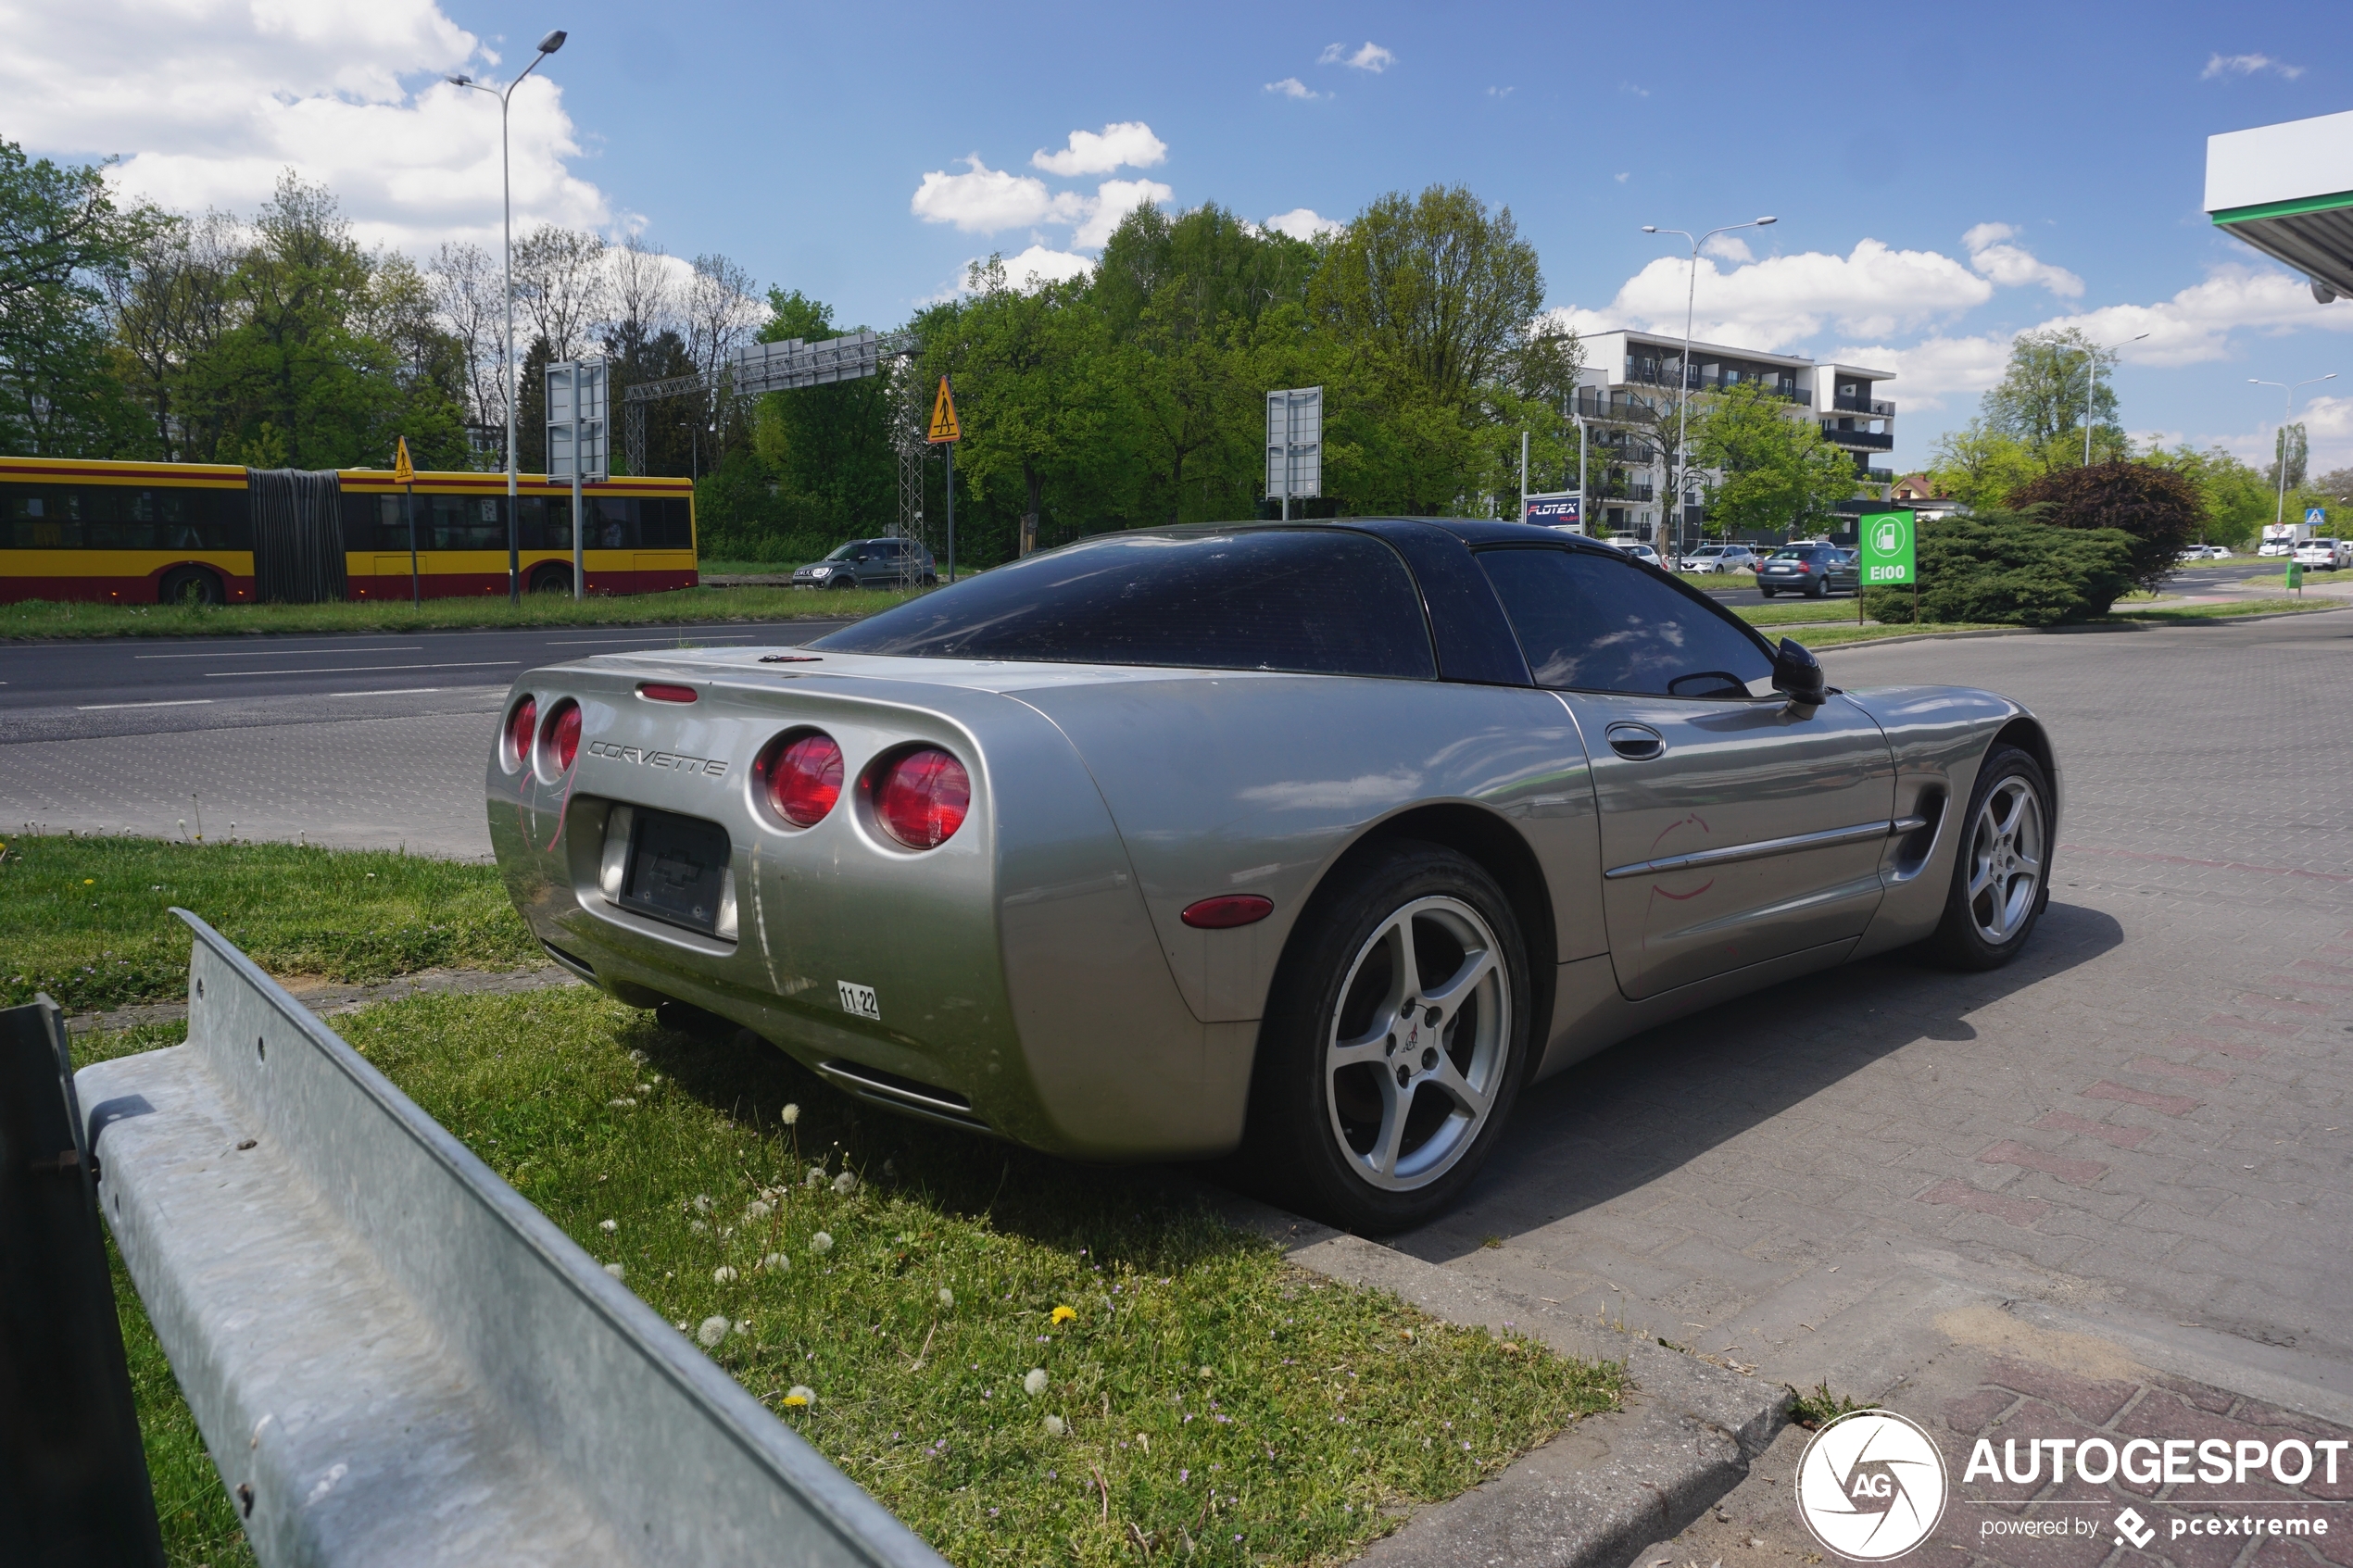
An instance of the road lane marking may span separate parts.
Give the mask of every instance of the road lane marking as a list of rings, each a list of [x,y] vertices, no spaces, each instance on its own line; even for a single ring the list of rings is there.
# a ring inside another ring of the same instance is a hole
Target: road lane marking
[[[168,700],[132,702],[78,706],[76,711],[92,711],[199,705],[208,705],[214,699],[171,699]]]
[[[385,695],[419,695],[444,692],[454,688],[424,687],[414,687],[327,693],[326,696],[334,698]]]
[[[290,647],[277,650],[245,648],[225,651],[135,655],[133,659],[208,659],[251,657],[321,656],[335,656],[338,650],[333,647],[309,648],[304,647]],[[369,656],[393,651],[421,651],[425,645],[384,645],[352,648],[349,652],[354,656]]]
[[[589,646],[598,644],[635,641],[664,641],[679,634],[673,633],[657,633],[648,635],[606,637],[590,639],[550,639],[547,646]],[[755,633],[739,633],[697,634],[706,641],[749,640]]]
[[[442,668],[477,668],[519,665],[522,659],[462,661],[372,666],[284,670],[263,670],[245,671],[208,671],[205,678],[233,678],[264,676],[275,677],[299,674],[367,672]]]

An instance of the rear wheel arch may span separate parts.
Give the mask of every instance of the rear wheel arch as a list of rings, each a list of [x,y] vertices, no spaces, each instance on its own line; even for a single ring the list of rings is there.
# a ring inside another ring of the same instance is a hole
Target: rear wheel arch
[[[1530,985],[1529,1038],[1532,1056],[1540,1058],[1550,1033],[1558,947],[1550,887],[1535,852],[1507,821],[1483,808],[1451,802],[1414,808],[1373,824],[1324,871],[1294,922],[1270,981],[1269,1000],[1281,985],[1284,971],[1323,913],[1324,893],[1344,881],[1342,874],[1376,853],[1402,841],[1432,844],[1453,850],[1477,863],[1498,882],[1510,904],[1526,946]]]
[[[178,604],[190,587],[195,587],[197,603],[223,605],[228,599],[227,584],[220,572],[203,563],[181,563],[164,569],[157,574],[157,604]]]

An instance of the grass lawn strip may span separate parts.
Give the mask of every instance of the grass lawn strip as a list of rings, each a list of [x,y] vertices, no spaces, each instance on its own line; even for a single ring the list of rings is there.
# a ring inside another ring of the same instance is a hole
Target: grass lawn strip
[[[1340,1563],[1394,1525],[1404,1508],[1457,1495],[1579,1416],[1615,1408],[1622,1386],[1617,1368],[1564,1360],[1534,1341],[1441,1324],[1393,1298],[1322,1280],[1193,1205],[1171,1207],[1150,1173],[1082,1167],[861,1108],[760,1042],[689,1040],[585,987],[505,997],[427,997],[383,1005],[341,1020],[343,1035],[661,1313],[703,1341],[718,1363],[953,1562],[1108,1563],[1188,1550],[1207,1562]],[[192,1436],[152,1386],[141,1403],[158,1473],[181,1474]],[[160,1029],[82,1041],[86,1060],[175,1036]],[[216,1541],[220,1515],[194,1510],[176,1541]],[[174,1562],[215,1560],[175,1546]]]
[[[180,637],[278,633],[395,633],[457,629],[686,624],[809,619],[854,619],[900,603],[908,596],[870,590],[820,592],[761,586],[740,586],[573,599],[559,593],[526,594],[518,607],[500,596],[429,599],[415,607],[401,601],[338,602],[300,605],[271,604],[206,607],[176,605],[133,606],[74,602],[28,601],[0,606],[0,638]]]
[[[331,850],[279,844],[192,844],[112,836],[11,835],[0,856],[0,1005],[20,1005],[44,990],[69,1011],[184,997],[190,940],[186,926],[168,911],[174,905],[197,910],[273,974],[366,984],[435,967],[499,968],[543,961],[542,950],[514,909],[495,868],[382,851]]]

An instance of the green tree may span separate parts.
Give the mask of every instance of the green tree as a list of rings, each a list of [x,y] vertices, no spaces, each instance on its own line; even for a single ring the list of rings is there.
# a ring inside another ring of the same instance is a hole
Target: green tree
[[[1991,426],[1982,416],[1957,431],[1949,431],[1938,439],[1929,471],[1931,483],[1940,491],[1972,509],[1998,507],[2009,493],[2039,476],[2045,466],[2035,450],[2016,436]]]
[[[60,166],[46,159],[29,160],[16,144],[0,140],[0,438],[11,451],[31,455],[107,456],[140,438],[145,423],[115,366],[106,315],[107,281],[120,276],[165,220],[150,208],[120,209],[109,196],[100,166]]]
[[[2050,526],[2075,530],[2120,532],[2133,539],[2131,565],[2133,581],[2145,590],[2155,591],[2176,565],[2180,550],[2196,538],[2206,513],[2197,487],[2183,473],[2146,463],[2109,462],[2083,468],[2054,470],[2010,495],[2009,507],[2029,511]]]
[[[1814,418],[1792,418],[1792,406],[1760,383],[1748,382],[1707,400],[1697,417],[1692,445],[1695,465],[1720,471],[1723,478],[1710,488],[1707,500],[1709,527],[1721,537],[1740,530],[1772,531],[1803,529],[1833,513],[1836,503],[1856,494],[1853,459],[1825,438]]]
[[[2171,450],[2152,449],[2138,460],[2181,474],[2196,489],[2202,512],[2198,542],[2240,547],[2274,517],[2275,498],[2270,483],[2260,472],[2217,445],[2202,453],[2183,444]]]
[[[2095,344],[2078,328],[2029,331],[2013,339],[2004,378],[1981,399],[1983,426],[2022,444],[2046,467],[2081,464],[2087,395],[2092,415],[2095,460],[2121,458],[2129,443],[2117,420],[2118,400],[2106,373],[2115,364],[2115,352]]]

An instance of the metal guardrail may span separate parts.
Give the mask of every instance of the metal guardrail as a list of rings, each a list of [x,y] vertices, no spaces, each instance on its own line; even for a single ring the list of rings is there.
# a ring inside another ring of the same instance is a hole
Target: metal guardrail
[[[187,1044],[85,1067],[75,1078],[104,1170],[100,1204],[255,1549],[263,1564],[728,1564],[767,1562],[943,1568],[941,1559],[686,1340],[219,934],[187,910],[173,910],[194,930]]]

